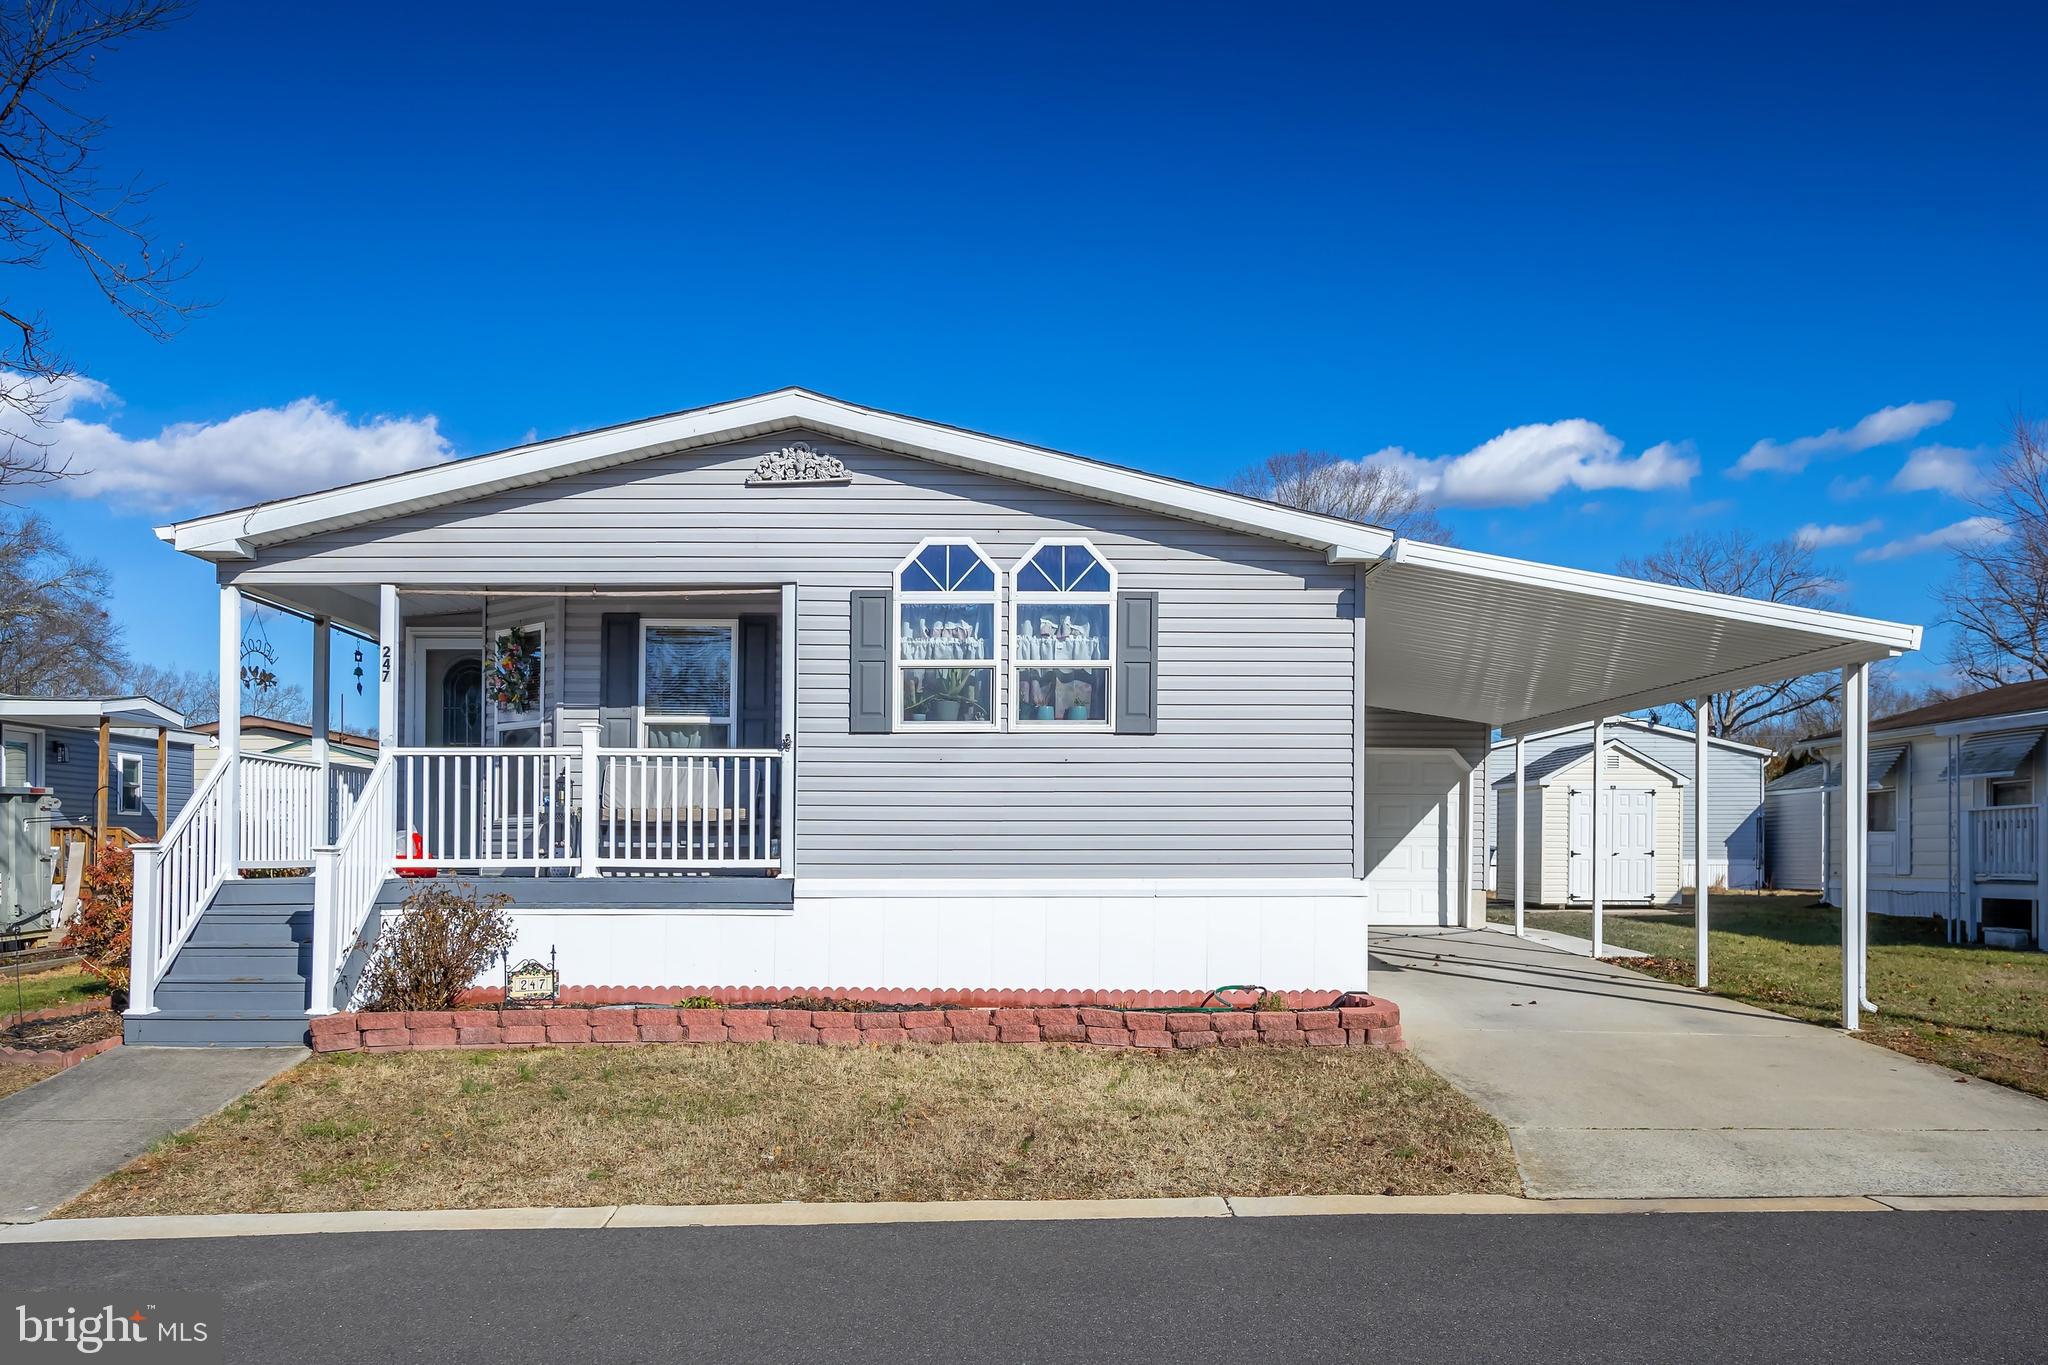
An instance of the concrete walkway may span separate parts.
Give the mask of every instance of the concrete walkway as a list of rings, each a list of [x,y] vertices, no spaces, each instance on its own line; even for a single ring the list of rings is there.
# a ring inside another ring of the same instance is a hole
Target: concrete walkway
[[[215,1112],[309,1055],[303,1048],[157,1048],[121,1046],[0,1100],[0,1133],[5,1135],[4,1160],[0,1160],[0,1223],[31,1223],[148,1149],[154,1142]]]
[[[2048,1103],[1813,1026],[1490,930],[1383,929],[1372,938],[1373,989],[1400,1003],[1411,1048],[1508,1126],[1528,1193],[1541,1197],[1697,1197],[2048,1194]]]

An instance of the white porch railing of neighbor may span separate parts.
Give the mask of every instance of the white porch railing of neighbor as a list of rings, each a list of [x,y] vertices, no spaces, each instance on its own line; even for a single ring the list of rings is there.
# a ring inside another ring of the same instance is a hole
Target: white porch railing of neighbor
[[[711,868],[764,868],[780,861],[779,815],[786,756],[778,749],[604,749],[598,755],[601,796],[596,818],[598,869]]]
[[[2040,808],[2037,804],[1976,809],[1969,812],[1973,843],[1971,868],[1977,880],[2037,881],[2039,868]]]
[[[134,844],[131,950],[130,1011],[138,1014],[153,1012],[153,991],[225,877],[221,858],[222,778],[229,765],[217,763],[157,844]]]
[[[372,769],[352,766],[335,766],[330,768],[330,827],[327,838],[336,838],[347,825],[371,776]]]
[[[399,869],[536,869],[577,866],[576,825],[572,808],[577,749],[403,748],[392,751],[398,826],[403,832],[395,863]]]
[[[320,774],[317,763],[245,753],[240,759],[241,775],[240,821],[241,825],[241,862],[244,867],[271,868],[309,868],[312,846],[324,841],[325,831],[316,831],[315,795]]]
[[[388,878],[392,877],[399,841],[395,796],[395,757],[386,753],[367,774],[351,814],[333,846],[316,850],[314,871],[313,958],[309,1007],[311,1014],[327,1013],[350,1002],[336,999],[339,978]]]

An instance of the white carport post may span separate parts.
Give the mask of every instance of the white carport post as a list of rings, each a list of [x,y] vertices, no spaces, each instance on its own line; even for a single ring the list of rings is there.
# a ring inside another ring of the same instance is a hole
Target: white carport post
[[[218,853],[222,876],[231,879],[238,878],[241,858],[241,789],[240,738],[242,595],[237,587],[224,583],[220,590],[219,634],[218,737],[221,764],[218,838]]]
[[[1523,828],[1525,792],[1524,788],[1525,742],[1519,734],[1515,739],[1513,759],[1515,770],[1513,813],[1514,882],[1513,899],[1515,933],[1518,938],[1525,937],[1525,873],[1526,847]]]
[[[1605,879],[1603,872],[1604,849],[1602,835],[1602,788],[1605,782],[1604,750],[1605,734],[1605,717],[1594,720],[1592,738],[1592,765],[1593,777],[1590,804],[1590,887],[1592,926],[1590,956],[1602,957]]]
[[[1868,734],[1867,730],[1868,664],[1857,664],[1842,668],[1843,756],[1842,792],[1843,832],[1842,855],[1842,1027],[1848,1031],[1857,1030],[1864,986],[1862,961],[1867,889]]]
[[[1696,987],[1706,989],[1709,979],[1708,919],[1709,915],[1708,829],[1709,783],[1709,730],[1712,714],[1710,697],[1702,697],[1695,703],[1695,774],[1694,778],[1695,918]]]

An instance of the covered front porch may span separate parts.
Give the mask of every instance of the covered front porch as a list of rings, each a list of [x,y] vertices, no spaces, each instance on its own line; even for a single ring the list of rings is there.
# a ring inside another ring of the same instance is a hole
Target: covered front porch
[[[221,677],[238,678],[244,613],[252,603],[303,617],[312,624],[309,762],[244,753],[226,743],[219,765],[158,843],[138,848],[132,1013],[149,1013],[155,988],[223,883],[252,870],[310,869],[312,959],[307,988],[314,1013],[335,1007],[336,982],[377,907],[409,879],[449,874],[527,888],[553,902],[608,902],[602,878],[669,884],[670,898],[737,897],[736,880],[788,882],[794,871],[795,630],[795,585],[420,588],[389,584],[220,591]],[[332,764],[328,735],[335,643],[353,651],[356,687],[375,690],[380,752],[368,771]],[[239,733],[239,689],[221,689],[221,733]]]

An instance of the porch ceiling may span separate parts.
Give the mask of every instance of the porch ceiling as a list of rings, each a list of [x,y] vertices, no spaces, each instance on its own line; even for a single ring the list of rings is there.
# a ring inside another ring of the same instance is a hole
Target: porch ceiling
[[[1920,627],[1734,598],[1404,541],[1369,573],[1367,589],[1367,689],[1375,705],[1500,725],[1508,734],[1529,733],[1653,705],[1893,656],[1919,646]]]

